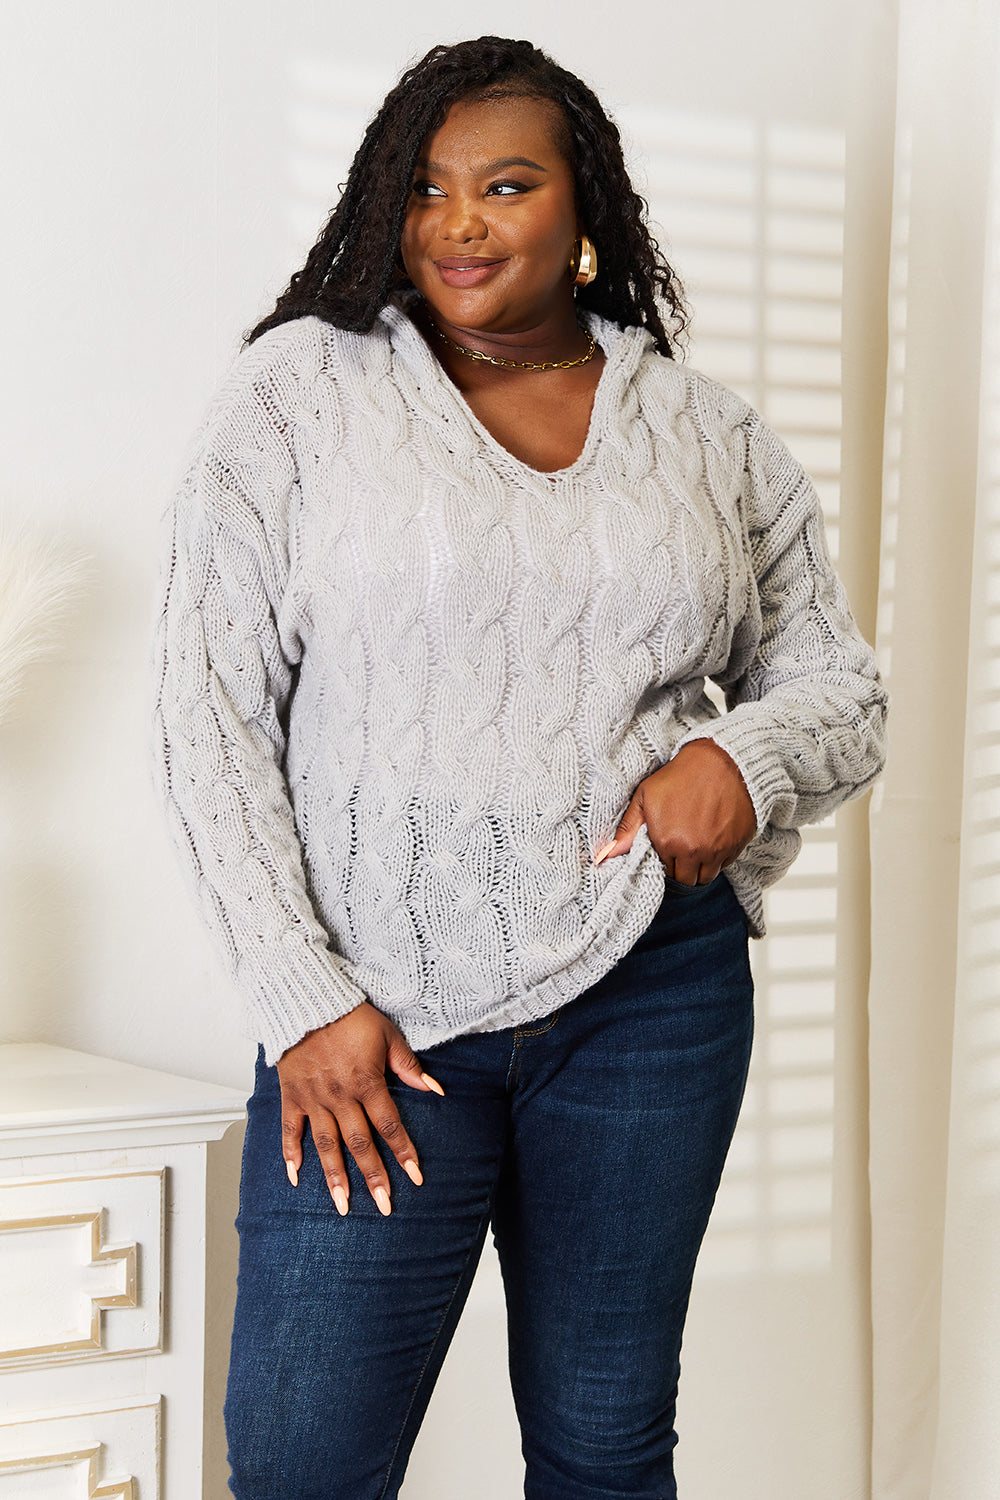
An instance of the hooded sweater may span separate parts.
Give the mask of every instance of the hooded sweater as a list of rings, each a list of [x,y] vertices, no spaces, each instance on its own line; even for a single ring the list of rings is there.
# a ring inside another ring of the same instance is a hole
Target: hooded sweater
[[[369,334],[345,333],[312,316],[274,327],[242,352],[211,405],[173,508],[157,645],[156,763],[170,821],[247,1005],[247,1028],[272,1062],[304,1035],[371,1000],[420,1051],[457,1035],[532,1022],[574,998],[612,968],[650,924],[664,894],[664,869],[643,825],[628,853],[595,865],[639,782],[694,738],[711,737],[734,759],[753,801],[758,833],[726,872],[755,936],[763,933],[762,890],[787,870],[799,848],[798,825],[821,819],[869,786],[882,765],[885,691],[830,562],[817,495],[804,471],[758,414],[731,390],[657,353],[647,331],[586,317],[605,356],[583,451],[570,467],[545,475],[514,458],[479,422],[402,308],[390,304]],[[723,690],[722,714],[706,694],[706,678]]]

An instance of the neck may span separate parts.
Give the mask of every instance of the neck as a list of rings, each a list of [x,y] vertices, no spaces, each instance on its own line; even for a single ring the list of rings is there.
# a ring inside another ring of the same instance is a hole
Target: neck
[[[527,364],[573,360],[588,352],[588,336],[577,320],[575,305],[571,300],[566,307],[561,307],[537,322],[502,330],[476,328],[447,320],[423,302],[419,311],[426,328],[433,332],[438,331],[458,347],[498,359]]]

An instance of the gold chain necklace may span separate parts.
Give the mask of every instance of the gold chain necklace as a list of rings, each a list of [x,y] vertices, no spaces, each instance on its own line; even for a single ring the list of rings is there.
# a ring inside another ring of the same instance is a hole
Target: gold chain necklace
[[[596,353],[596,343],[594,338],[588,331],[583,330],[588,341],[588,348],[585,354],[574,360],[535,362],[520,362],[497,357],[460,345],[443,332],[433,320],[429,320],[434,333],[453,349],[471,359],[497,366],[514,369],[539,371],[544,370],[567,369],[587,363]]]

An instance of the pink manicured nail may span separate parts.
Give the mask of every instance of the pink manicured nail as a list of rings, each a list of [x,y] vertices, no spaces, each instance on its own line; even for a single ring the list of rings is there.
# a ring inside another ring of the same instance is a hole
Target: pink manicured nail
[[[444,1089],[436,1080],[426,1073],[421,1073],[421,1079],[429,1089],[441,1096],[444,1096]]]
[[[298,1183],[298,1172],[296,1167],[291,1160],[286,1161],[286,1170],[289,1181],[293,1187],[297,1187]]]
[[[344,1217],[348,1212],[348,1199],[344,1188],[340,1186],[336,1186],[332,1191],[332,1195],[339,1214]]]
[[[422,1185],[423,1178],[417,1163],[411,1160],[407,1160],[402,1163],[404,1170],[413,1182],[417,1185]]]
[[[389,1195],[385,1188],[380,1186],[374,1190],[373,1196],[381,1213],[387,1217],[391,1212],[391,1207]]]
[[[615,847],[616,840],[612,840],[600,849],[595,856],[594,861],[595,866],[600,864],[610,853]]]

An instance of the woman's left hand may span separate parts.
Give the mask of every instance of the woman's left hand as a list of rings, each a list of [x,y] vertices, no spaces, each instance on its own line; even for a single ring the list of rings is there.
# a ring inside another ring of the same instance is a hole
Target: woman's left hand
[[[669,876],[687,885],[707,884],[740,854],[756,833],[756,819],[751,799],[736,764],[723,748],[710,739],[699,739],[684,746],[671,761],[640,782],[619,825],[613,842],[597,855],[597,862],[627,852],[643,822]]]

